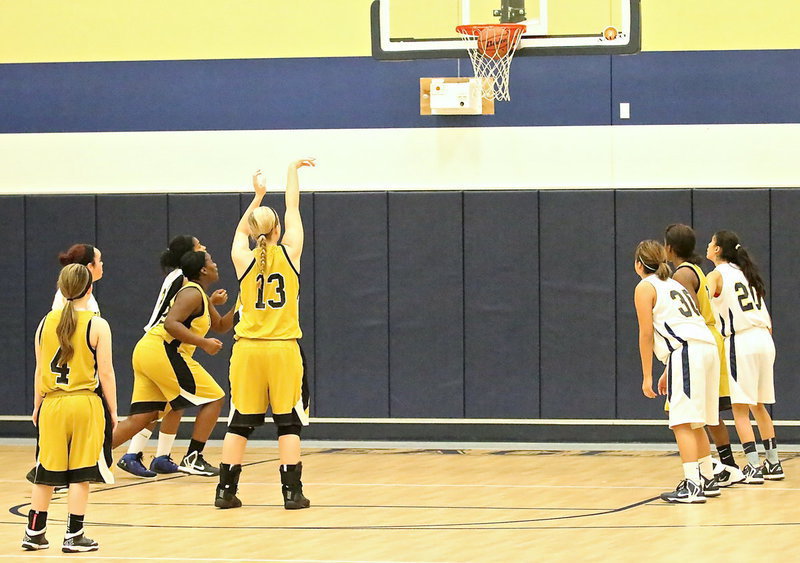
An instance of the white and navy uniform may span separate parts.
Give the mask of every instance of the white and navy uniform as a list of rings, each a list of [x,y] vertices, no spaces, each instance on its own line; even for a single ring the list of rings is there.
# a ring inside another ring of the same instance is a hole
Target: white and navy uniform
[[[61,289],[57,289],[51,309],[54,311],[63,309],[66,304],[66,300],[60,290]],[[100,312],[99,305],[93,293],[89,297],[86,307],[96,315],[101,317]]]
[[[146,333],[155,326],[164,322],[169,311],[172,300],[179,290],[183,287],[184,279],[184,274],[180,268],[176,268],[167,274],[164,280],[157,300],[148,322],[144,328],[144,332]]]
[[[736,264],[724,263],[716,267],[722,278],[722,289],[720,295],[713,298],[712,302],[717,322],[717,326],[724,339],[726,357],[728,361],[728,374],[732,404],[753,404],[760,403],[771,404],[775,402],[773,367],[775,356],[775,346],[770,332],[772,324],[766,305],[749,284],[741,269]]]
[[[718,424],[719,382],[720,373],[718,349],[714,338],[687,289],[674,279],[661,280],[654,274],[643,279],[656,289],[656,302],[653,309],[654,339],[654,351],[659,360],[667,366],[667,383],[669,408],[669,426],[674,427],[681,424],[691,424],[694,429],[707,424]]]

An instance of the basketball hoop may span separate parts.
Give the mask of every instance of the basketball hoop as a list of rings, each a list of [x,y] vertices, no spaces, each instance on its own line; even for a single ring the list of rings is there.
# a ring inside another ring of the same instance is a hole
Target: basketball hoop
[[[482,24],[457,26],[456,30],[464,40],[472,63],[475,76],[482,79],[482,94],[485,99],[506,101],[510,100],[509,89],[509,76],[511,61],[527,25],[521,24]]]

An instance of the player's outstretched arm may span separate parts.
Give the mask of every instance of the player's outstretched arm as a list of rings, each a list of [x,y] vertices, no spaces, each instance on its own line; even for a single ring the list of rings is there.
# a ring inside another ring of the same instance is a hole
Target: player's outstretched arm
[[[285,204],[286,210],[284,218],[284,232],[282,241],[293,264],[299,269],[304,239],[304,234],[299,205],[299,187],[298,170],[303,167],[314,167],[316,163],[314,158],[299,159],[289,164],[287,175],[287,182],[285,196]]]
[[[240,278],[251,262],[251,252],[248,238],[250,234],[247,219],[254,209],[260,206],[266,191],[266,182],[260,169],[252,175],[252,181],[254,192],[254,197],[248,207],[244,212],[237,225],[234,235],[231,250],[231,256],[236,272],[237,278]]]

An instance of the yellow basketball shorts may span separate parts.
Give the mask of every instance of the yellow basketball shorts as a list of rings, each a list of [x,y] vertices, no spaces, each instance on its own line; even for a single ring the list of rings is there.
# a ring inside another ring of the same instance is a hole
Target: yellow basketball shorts
[[[174,411],[193,406],[198,406],[221,399],[225,394],[222,388],[204,368],[194,358],[181,354],[177,349],[178,341],[168,344],[160,337],[153,335],[145,335],[137,344],[133,353],[134,384],[131,403],[130,414],[135,414],[165,410],[167,403]]]
[[[231,408],[228,422],[228,426],[249,427],[259,426],[264,424],[267,411],[270,406],[277,423],[280,416],[285,419],[285,415],[291,415],[295,422],[304,425],[308,425],[309,394],[305,371],[305,361],[300,347],[296,340],[257,340],[241,338],[234,344],[230,362]]]
[[[716,341],[720,360],[720,373],[719,396],[719,410],[731,410],[730,389],[727,371],[727,359],[725,351],[724,338],[715,327],[709,327]]]
[[[110,435],[106,433],[107,424],[106,411],[101,396],[91,391],[84,390],[72,392],[56,391],[47,394],[40,406],[37,431],[37,462],[34,483],[52,486],[66,486],[72,483],[88,482],[101,483],[113,483],[114,479],[108,465],[104,450],[104,443]]]

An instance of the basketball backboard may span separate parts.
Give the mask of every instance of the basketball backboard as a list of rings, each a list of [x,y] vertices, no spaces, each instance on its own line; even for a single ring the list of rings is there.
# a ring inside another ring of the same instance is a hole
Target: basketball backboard
[[[640,0],[374,0],[371,7],[373,57],[380,59],[460,58],[466,57],[465,46],[455,28],[459,25],[497,23],[520,23],[526,25],[516,56],[582,54],[617,54],[634,53],[640,51]]]

